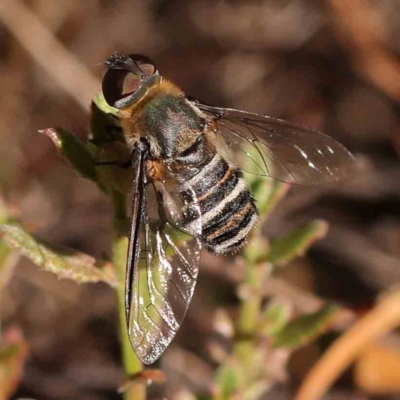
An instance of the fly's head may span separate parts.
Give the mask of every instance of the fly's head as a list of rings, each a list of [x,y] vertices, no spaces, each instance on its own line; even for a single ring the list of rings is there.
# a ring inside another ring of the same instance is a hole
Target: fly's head
[[[155,65],[149,58],[136,54],[131,54],[127,55],[115,52],[103,63],[108,69],[103,79],[102,86],[103,95],[107,103],[111,106],[121,110],[125,110],[141,101],[152,87],[156,86],[160,82],[161,78]]]

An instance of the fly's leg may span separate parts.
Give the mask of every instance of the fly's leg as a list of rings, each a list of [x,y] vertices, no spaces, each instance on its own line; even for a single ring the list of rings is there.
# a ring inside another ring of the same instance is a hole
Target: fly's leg
[[[131,161],[126,161],[122,162],[117,160],[113,160],[108,161],[104,161],[96,162],[95,165],[96,167],[101,166],[117,166],[124,169],[127,169],[131,167]]]

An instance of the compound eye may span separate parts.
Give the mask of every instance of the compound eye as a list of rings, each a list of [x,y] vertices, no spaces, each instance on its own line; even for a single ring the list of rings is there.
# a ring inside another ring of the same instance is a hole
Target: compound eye
[[[140,88],[142,79],[138,76],[131,72],[127,71],[123,69],[116,69],[110,68],[107,72],[104,77],[102,83],[102,89],[104,97],[106,101],[109,105],[114,107],[116,102],[133,94]]]
[[[145,76],[145,77],[149,77],[157,73],[157,70],[155,65],[153,61],[147,57],[137,54],[129,54],[129,59],[142,71]]]

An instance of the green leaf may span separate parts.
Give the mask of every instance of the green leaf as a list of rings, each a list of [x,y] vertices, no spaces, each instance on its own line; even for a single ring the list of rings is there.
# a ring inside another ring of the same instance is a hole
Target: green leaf
[[[17,225],[0,225],[0,239],[11,248],[20,250],[22,254],[28,258],[39,267],[55,274],[61,278],[66,278],[71,279],[79,283],[94,282],[104,282],[112,286],[116,286],[116,281],[113,272],[107,264],[102,268],[98,267],[93,257],[83,253],[67,249],[57,249],[41,240],[34,237],[28,233],[21,227]]]
[[[325,221],[317,220],[312,222],[304,224],[304,225],[296,229],[283,238],[278,239],[271,243],[270,250],[268,257],[268,261],[276,265],[284,265],[288,263],[297,256],[303,255],[306,251],[315,241],[323,238],[326,234],[328,230],[328,225]]]
[[[261,217],[266,217],[270,214],[283,198],[286,194],[290,187],[290,185],[285,183],[279,182],[272,179],[251,175],[245,173],[245,179],[249,184],[250,190],[256,200],[257,204],[257,208]]]
[[[333,305],[325,305],[322,309],[314,313],[303,315],[291,321],[272,338],[272,346],[275,348],[279,347],[294,348],[302,346],[308,343],[325,330],[332,316],[337,309],[337,307]]]
[[[217,395],[213,398],[220,400],[229,400],[231,397],[240,386],[240,380],[236,366],[229,362],[222,366],[217,373],[216,377],[217,389]]]
[[[122,130],[119,125],[118,110],[108,105],[105,100],[102,94],[98,94],[93,100],[91,106],[91,110],[90,129],[92,137],[91,142],[99,146],[117,141],[120,142],[125,143],[125,139]]]
[[[90,125],[91,135],[88,147],[95,156],[97,163],[97,168],[98,180],[101,186],[105,188],[108,194],[114,191],[123,194],[131,193],[132,183],[134,175],[132,168],[124,168],[125,165],[129,166],[131,162],[131,157],[130,150],[127,146],[123,131],[120,125],[120,120],[118,116],[118,110],[110,106],[106,103],[102,94],[94,98],[91,105],[91,116]]]
[[[261,317],[260,328],[261,332],[269,336],[275,335],[284,328],[288,321],[289,317],[289,312],[288,307],[282,304],[270,304],[264,311]]]
[[[108,105],[102,93],[97,95],[94,97],[93,102],[100,111],[105,114],[110,114],[116,116],[114,117],[118,117],[118,109]]]
[[[70,161],[76,171],[83,177],[98,183],[98,177],[96,169],[95,160],[92,154],[83,142],[79,140],[76,136],[62,128],[57,127],[55,128],[50,128],[39,131],[48,136],[53,142],[64,157]]]
[[[253,235],[251,239],[248,243],[243,250],[243,254],[245,261],[247,265],[256,265],[268,261],[269,246],[269,242],[263,237],[259,235]]]

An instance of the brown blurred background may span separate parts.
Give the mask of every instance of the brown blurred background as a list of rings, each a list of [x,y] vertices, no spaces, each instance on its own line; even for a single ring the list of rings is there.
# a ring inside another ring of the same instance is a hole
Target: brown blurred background
[[[395,0],[372,1],[364,0],[169,1],[47,0],[0,0],[0,185],[4,201],[24,224],[35,228],[39,237],[101,257],[110,252],[111,224],[110,205],[94,184],[79,178],[59,156],[50,140],[38,133],[39,129],[60,125],[83,138],[87,136],[90,100],[99,90],[103,69],[99,64],[114,50],[144,54],[155,60],[162,74],[176,83],[188,94],[211,104],[238,108],[285,119],[322,130],[346,145],[357,157],[358,169],[352,178],[340,184],[322,188],[293,188],[265,226],[265,234],[274,237],[282,235],[301,222],[316,217],[326,219],[330,225],[329,234],[301,259],[284,272],[284,278],[304,289],[357,310],[368,308],[378,294],[400,279],[400,2]],[[123,375],[119,360],[115,294],[103,284],[81,286],[40,271],[26,259],[21,258],[10,283],[1,294],[1,327],[20,326],[29,344],[30,354],[17,397],[27,396],[39,399],[118,399],[115,390]],[[217,289],[227,304],[234,301],[234,291],[223,271],[230,268],[229,259],[204,255],[199,284],[192,306],[180,332],[164,360],[164,367],[172,389],[189,388],[194,393],[205,393],[212,368],[206,357],[205,342],[212,329],[207,323],[214,309],[209,298]],[[373,399],[349,377],[337,386],[330,399]],[[293,386],[303,375],[294,368],[286,380],[272,389],[267,399],[290,399]],[[58,49],[60,44],[67,49],[66,53]]]

